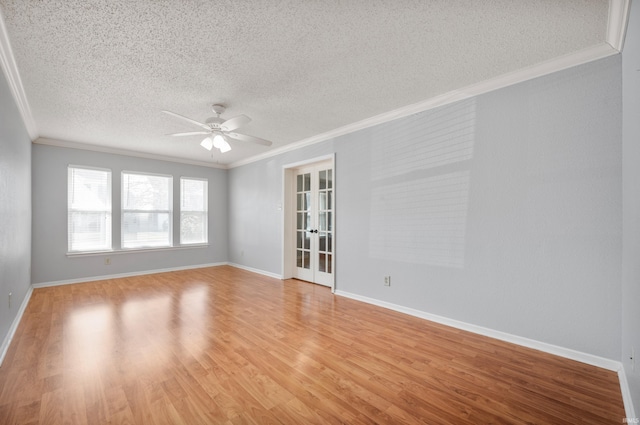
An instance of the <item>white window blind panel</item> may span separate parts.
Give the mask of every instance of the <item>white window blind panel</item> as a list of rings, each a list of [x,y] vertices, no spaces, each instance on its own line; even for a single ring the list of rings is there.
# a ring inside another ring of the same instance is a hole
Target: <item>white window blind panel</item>
[[[208,203],[207,192],[208,180],[185,178],[181,178],[181,184],[180,237],[180,243],[185,244],[208,243]]]
[[[85,252],[107,250],[111,250],[111,224],[112,220],[111,197],[111,170],[84,168],[69,165],[68,170],[68,252]]]
[[[464,257],[470,174],[467,170],[394,184],[373,188],[370,217],[371,230],[369,239],[371,258],[419,264],[459,268],[464,268]]]
[[[476,110],[475,99],[468,99],[402,119],[379,125],[371,133],[371,153],[372,157],[371,174],[375,180],[380,180],[407,175],[413,172],[431,169],[471,159],[473,155],[473,147],[475,139],[475,121]]]
[[[168,176],[122,172],[122,248],[165,247],[172,245],[172,177]]]

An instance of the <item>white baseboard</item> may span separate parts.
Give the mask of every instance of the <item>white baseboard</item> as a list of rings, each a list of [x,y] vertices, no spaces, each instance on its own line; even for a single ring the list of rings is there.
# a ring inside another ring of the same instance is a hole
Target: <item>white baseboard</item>
[[[21,304],[16,316],[13,321],[5,338],[0,348],[0,366],[1,366],[7,353],[9,347],[13,338],[24,313],[31,297],[33,291],[33,287],[29,287],[27,292]]]
[[[214,267],[227,265],[255,273],[278,279],[282,279],[281,275],[233,263],[223,262],[214,263],[158,269],[149,270],[134,272],[114,274],[108,275],[92,276],[74,279],[69,279],[49,282],[35,283],[31,285],[34,288],[40,288],[87,282],[114,279],[118,278],[138,276],[159,273],[210,267]]]
[[[432,314],[419,310],[339,290],[336,290],[334,294],[381,307],[463,330],[548,353],[605,369],[617,372],[619,379],[626,417],[632,419],[638,418],[635,413],[631,393],[623,366],[621,362],[542,342],[475,325]]]
[[[228,265],[241,269],[255,273],[274,278],[278,279],[282,279],[282,275],[250,267],[234,263],[228,263]]]
[[[495,330],[448,318],[432,314],[422,311],[351,293],[339,290],[336,290],[335,294],[410,315],[474,333],[478,334],[556,355],[609,370],[618,372],[622,367],[621,362],[612,360],[566,348],[518,336]]]
[[[227,262],[221,262],[219,263],[212,263],[196,265],[184,266],[169,268],[157,269],[134,272],[114,274],[109,275],[91,276],[80,278],[38,283],[31,284],[33,288],[40,288],[63,285],[87,282],[129,277],[160,273],[175,271],[194,269],[227,265]]]
[[[624,368],[623,366],[618,372],[623,401],[624,404],[626,417],[629,419],[635,419],[639,417],[635,413],[632,396]]]

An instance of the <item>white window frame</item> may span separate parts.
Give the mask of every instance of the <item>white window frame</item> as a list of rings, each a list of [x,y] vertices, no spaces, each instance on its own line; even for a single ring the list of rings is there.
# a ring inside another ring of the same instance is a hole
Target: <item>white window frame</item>
[[[180,236],[179,234],[180,241],[180,245],[197,245],[208,244],[208,178],[199,178],[180,176]],[[204,240],[195,242],[183,242],[183,231],[184,227],[183,218],[183,213],[199,213],[203,215],[204,236]],[[192,210],[183,209],[184,203],[184,197],[185,193],[183,183],[184,180],[195,181],[200,181],[204,183],[203,203],[204,207],[204,211]]]
[[[173,247],[173,175],[161,174],[127,170],[123,170],[121,173],[121,218],[120,223],[121,245],[121,250],[137,250],[160,249],[169,248]],[[161,177],[169,179],[168,188],[168,195],[169,199],[167,204],[169,208],[160,210],[152,209],[141,210],[139,209],[125,209],[125,197],[127,193],[125,190],[125,175],[131,175]],[[166,213],[169,215],[168,226],[168,245],[147,245],[125,246],[125,213]]]
[[[69,164],[67,168],[67,253],[82,253],[103,252],[112,250],[112,227],[113,223],[112,216],[112,169],[104,168]],[[83,170],[105,172],[107,175],[107,186],[106,191],[107,197],[106,208],[93,210],[81,209],[73,209],[73,199],[75,195],[73,183],[73,170]],[[87,249],[73,249],[72,244],[72,228],[71,230],[72,221],[71,217],[76,213],[106,213],[106,220],[104,233],[105,241],[105,245]]]

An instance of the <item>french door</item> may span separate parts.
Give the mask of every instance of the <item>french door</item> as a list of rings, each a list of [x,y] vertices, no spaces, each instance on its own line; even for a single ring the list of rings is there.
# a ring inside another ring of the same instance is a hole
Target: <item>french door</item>
[[[327,286],[332,286],[334,266],[334,201],[333,170],[330,161],[296,169],[293,183],[294,187],[292,191],[295,197],[293,204],[295,209],[295,244],[294,277]]]

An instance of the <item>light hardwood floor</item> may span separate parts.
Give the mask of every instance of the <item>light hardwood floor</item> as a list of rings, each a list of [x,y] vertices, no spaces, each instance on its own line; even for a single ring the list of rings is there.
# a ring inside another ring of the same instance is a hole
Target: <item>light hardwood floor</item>
[[[47,288],[35,289],[0,372],[0,424],[168,424],[329,424],[333,423],[364,424],[480,424],[499,423],[588,424],[622,423],[624,411],[616,373],[332,295],[328,288],[293,280],[282,281],[225,266]]]

